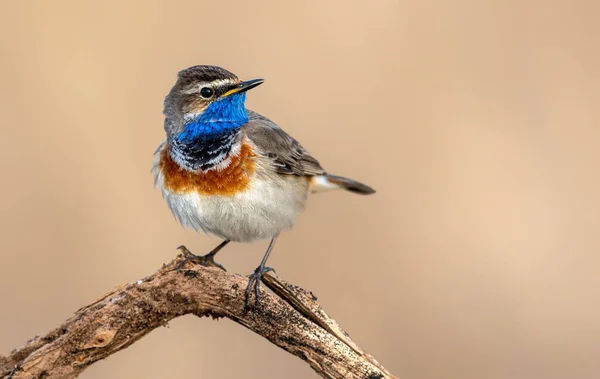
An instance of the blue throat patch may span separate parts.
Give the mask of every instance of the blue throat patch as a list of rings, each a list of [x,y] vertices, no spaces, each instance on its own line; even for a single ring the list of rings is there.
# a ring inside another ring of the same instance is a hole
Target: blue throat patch
[[[212,140],[236,130],[249,121],[245,106],[246,93],[241,93],[224,97],[210,104],[204,112],[197,118],[186,123],[184,131],[177,135],[177,139],[184,143],[200,140]]]
[[[214,167],[226,158],[234,142],[241,126],[248,122],[248,117],[245,106],[245,92],[224,97],[210,104],[200,116],[187,122],[183,131],[174,137],[170,145],[172,155],[181,166],[189,171],[208,170]]]

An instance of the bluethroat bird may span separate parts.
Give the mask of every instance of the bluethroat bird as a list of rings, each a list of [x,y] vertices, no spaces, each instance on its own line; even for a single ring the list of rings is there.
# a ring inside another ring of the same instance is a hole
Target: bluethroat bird
[[[184,226],[215,235],[224,241],[204,256],[196,256],[185,250],[189,256],[179,267],[189,260],[204,265],[222,266],[214,261],[214,256],[231,241],[242,242],[270,239],[270,243],[260,264],[249,278],[246,294],[246,303],[248,307],[253,287],[258,301],[261,276],[272,269],[264,266],[281,232],[291,228],[305,207],[309,193],[340,189],[363,195],[375,193],[373,189],[356,181],[327,173],[315,158],[294,139],[272,121],[245,107],[246,92],[263,83],[263,79],[240,81],[237,76],[222,68],[214,66],[194,66],[179,72],[177,80],[164,101],[164,127],[167,137],[156,150],[153,170],[156,185],[161,188],[163,196],[176,219]]]

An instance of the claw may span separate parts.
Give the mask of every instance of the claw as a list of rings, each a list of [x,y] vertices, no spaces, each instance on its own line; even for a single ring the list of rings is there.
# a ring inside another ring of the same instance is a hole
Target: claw
[[[270,267],[263,267],[265,268],[258,267],[252,274],[246,275],[249,279],[248,285],[246,289],[246,294],[245,307],[249,309],[250,303],[252,290],[254,286],[255,297],[256,299],[256,304],[260,303],[260,283],[264,274],[271,271],[276,271]]]
[[[199,257],[197,256],[191,255],[193,256],[189,256],[182,261],[178,264],[175,270],[178,271],[188,262],[192,260],[196,257]]]
[[[248,307],[249,309],[252,286],[254,284],[255,295],[256,299],[256,304],[260,303],[260,282],[262,278],[262,275],[270,271],[275,271],[270,267],[265,267],[266,262],[272,250],[274,245],[277,238],[277,235],[271,239],[269,246],[266,251],[260,264],[255,270],[253,274],[249,275],[249,281],[248,285],[246,289],[246,294],[245,307],[247,311]]]
[[[260,291],[259,293],[260,287],[260,281],[258,278],[255,282],[255,292],[256,300],[257,304],[260,303]]]
[[[175,270],[179,271],[187,262],[192,261],[205,267],[212,266],[216,267],[226,272],[227,271],[224,266],[220,264],[214,260],[214,256],[218,250],[207,254],[203,256],[199,256],[192,253],[183,245],[176,248],[181,251],[186,258],[181,262],[177,266]]]
[[[185,256],[194,256],[194,254],[189,251],[185,245],[179,245],[181,246],[177,247],[177,250],[181,251],[181,253]]]

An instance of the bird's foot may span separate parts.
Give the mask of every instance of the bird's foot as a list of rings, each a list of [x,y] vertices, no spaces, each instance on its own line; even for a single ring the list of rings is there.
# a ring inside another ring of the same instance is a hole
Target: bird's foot
[[[217,267],[224,271],[228,271],[220,264],[214,260],[214,256],[216,253],[216,251],[213,251],[203,256],[199,256],[192,253],[183,245],[176,248],[181,251],[186,258],[181,262],[177,265],[176,270],[178,271],[188,262],[193,262],[201,265],[206,267],[210,266]]]
[[[260,303],[260,283],[263,275],[268,272],[272,271],[275,272],[274,268],[268,267],[264,267],[260,266],[255,269],[254,273],[246,276],[250,279],[248,285],[246,289],[246,297],[245,306],[247,309],[250,305],[251,296],[252,292],[252,288],[254,288],[255,295],[256,299],[256,304]]]

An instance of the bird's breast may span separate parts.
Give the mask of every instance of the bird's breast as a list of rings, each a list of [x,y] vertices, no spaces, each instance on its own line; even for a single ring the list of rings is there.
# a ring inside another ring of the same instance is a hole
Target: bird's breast
[[[255,154],[251,145],[243,140],[240,144],[239,151],[230,153],[224,161],[216,167],[207,171],[200,171],[192,172],[184,169],[170,156],[168,143],[164,143],[158,162],[158,170],[162,176],[164,188],[174,194],[197,193],[201,195],[215,195],[232,196],[238,193],[246,191],[250,186],[253,175],[256,170]]]
[[[191,172],[181,168],[171,155],[166,142],[156,151],[153,169],[156,185],[160,187],[166,201],[173,214],[183,226],[191,227],[198,231],[202,230],[228,240],[243,242],[271,238],[292,227],[298,216],[305,206],[309,190],[309,182],[307,177],[291,175],[280,175],[274,170],[268,168],[268,163],[262,155],[254,152],[252,142],[242,141],[235,154],[228,156],[228,164],[205,172]]]

